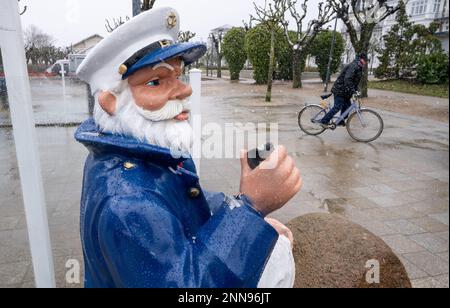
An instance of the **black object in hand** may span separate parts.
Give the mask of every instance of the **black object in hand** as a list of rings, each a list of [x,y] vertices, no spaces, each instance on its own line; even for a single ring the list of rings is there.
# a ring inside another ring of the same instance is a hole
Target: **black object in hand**
[[[260,148],[255,149],[248,152],[248,164],[253,171],[255,169],[272,154],[275,149],[273,144],[271,143],[267,143],[267,144]]]

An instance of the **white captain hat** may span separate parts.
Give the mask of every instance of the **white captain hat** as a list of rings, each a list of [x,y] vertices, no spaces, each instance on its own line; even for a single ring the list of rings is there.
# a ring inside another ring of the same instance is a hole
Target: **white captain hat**
[[[137,71],[175,57],[181,57],[186,65],[193,63],[205,54],[207,47],[202,43],[177,43],[180,26],[180,16],[174,9],[165,7],[146,11],[121,25],[91,50],[78,69],[77,76],[82,80],[90,84],[93,93],[103,90],[108,90]]]

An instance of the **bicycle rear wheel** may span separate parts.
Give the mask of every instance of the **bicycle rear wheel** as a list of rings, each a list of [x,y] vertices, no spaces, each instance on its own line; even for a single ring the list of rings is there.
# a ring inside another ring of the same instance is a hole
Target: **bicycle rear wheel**
[[[359,142],[369,143],[379,138],[383,132],[384,128],[384,122],[380,115],[372,110],[366,109],[362,109],[358,112],[354,112],[349,118],[347,122],[347,130],[350,136],[355,140]]]
[[[309,135],[317,136],[323,133],[326,129],[322,127],[320,123],[318,123],[326,114],[326,110],[318,105],[309,105],[302,109],[299,114],[298,121],[300,127],[302,131]]]

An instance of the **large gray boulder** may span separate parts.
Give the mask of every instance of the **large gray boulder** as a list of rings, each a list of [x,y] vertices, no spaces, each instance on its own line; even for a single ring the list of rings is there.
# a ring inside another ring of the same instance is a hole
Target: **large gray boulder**
[[[296,263],[296,288],[411,288],[411,284],[404,266],[395,254],[381,239],[362,227],[336,215],[322,214],[309,214],[295,219],[288,224],[294,235],[295,240],[294,255]],[[368,284],[366,277],[369,271],[366,267],[371,259],[379,262],[380,283]]]

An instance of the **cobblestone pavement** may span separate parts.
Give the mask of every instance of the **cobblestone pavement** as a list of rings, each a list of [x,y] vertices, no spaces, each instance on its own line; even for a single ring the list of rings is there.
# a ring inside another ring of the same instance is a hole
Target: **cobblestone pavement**
[[[449,124],[413,116],[379,110],[386,122],[386,131],[379,140],[371,144],[360,144],[352,141],[344,129],[326,133],[318,138],[302,135],[297,125],[297,113],[306,102],[318,102],[306,85],[303,91],[292,91],[288,85],[276,85],[273,104],[263,104],[264,88],[244,83],[231,85],[224,81],[209,80],[204,82],[203,107],[203,124],[216,123],[222,127],[227,123],[246,122],[279,123],[279,143],[285,144],[301,168],[304,180],[303,191],[284,208],[272,216],[285,222],[309,212],[330,212],[345,216],[383,238],[386,242],[399,256],[404,263],[415,287],[448,287],[449,248]],[[79,201],[81,190],[82,169],[87,151],[73,140],[74,128],[37,128],[38,134],[58,287],[80,287],[80,285],[68,285],[65,281],[65,264],[68,259],[83,260],[79,239]],[[11,129],[0,129],[0,243],[0,287],[34,287],[24,214]],[[238,192],[240,171],[239,161],[235,159],[203,159],[201,166],[202,183],[205,189],[234,193]]]

